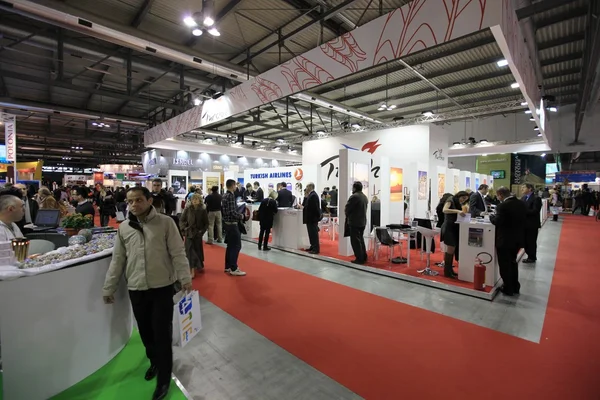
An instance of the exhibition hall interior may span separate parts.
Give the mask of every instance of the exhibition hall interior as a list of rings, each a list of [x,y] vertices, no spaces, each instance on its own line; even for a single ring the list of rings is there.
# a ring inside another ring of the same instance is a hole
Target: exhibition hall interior
[[[0,2],[0,127],[5,133],[0,149],[0,400],[141,400],[516,399],[598,399],[597,373],[600,362],[600,301],[594,285],[600,281],[594,247],[600,240],[600,0],[4,0]]]

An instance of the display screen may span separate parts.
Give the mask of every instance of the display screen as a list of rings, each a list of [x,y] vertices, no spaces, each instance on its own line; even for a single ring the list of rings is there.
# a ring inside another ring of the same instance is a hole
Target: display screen
[[[558,171],[558,167],[557,163],[547,163],[546,166],[546,173],[547,175],[557,173]]]
[[[492,170],[491,172],[490,170],[490,175],[495,179],[505,179],[505,171],[503,170]]]
[[[35,226],[49,227],[53,227],[58,226],[59,221],[60,217],[60,211],[52,209],[42,209],[38,211],[35,222]]]
[[[7,161],[6,158],[6,146],[4,145],[0,145],[0,164],[12,164],[12,163]]]

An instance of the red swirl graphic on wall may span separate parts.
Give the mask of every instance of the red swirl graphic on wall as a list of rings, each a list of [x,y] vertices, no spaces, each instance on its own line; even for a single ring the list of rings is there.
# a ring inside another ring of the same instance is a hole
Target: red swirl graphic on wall
[[[229,93],[232,99],[238,101],[247,100],[247,97],[241,85],[238,85],[230,90]]]
[[[251,89],[255,92],[263,104],[272,101],[276,100],[282,97],[282,92],[279,86],[275,83],[265,79],[256,76],[255,81],[251,86]]]
[[[420,13],[427,0],[415,0],[407,6],[389,13],[374,54],[373,65],[375,65],[413,53],[455,38],[455,27],[461,23],[468,24],[464,21],[462,22],[458,20],[466,9],[472,12],[464,14],[472,17],[474,11],[479,17],[479,30],[482,26],[487,0],[443,0],[439,2],[439,14],[446,17],[444,23],[446,27],[444,31],[444,37],[437,37],[430,24],[431,16]],[[400,31],[397,26],[403,26]]]
[[[320,48],[325,55],[345,66],[352,72],[357,72],[359,68],[359,62],[366,60],[367,57],[365,52],[360,47],[353,36],[351,32],[349,32],[320,46]]]
[[[281,65],[281,72],[288,82],[290,88],[293,92],[306,90],[332,80],[334,79],[332,75],[321,67],[306,58],[302,56],[299,56]]]
[[[377,143],[379,142],[379,139],[378,138],[376,141],[367,142],[362,146],[361,151],[366,151],[371,154],[374,154],[377,149],[382,145]]]

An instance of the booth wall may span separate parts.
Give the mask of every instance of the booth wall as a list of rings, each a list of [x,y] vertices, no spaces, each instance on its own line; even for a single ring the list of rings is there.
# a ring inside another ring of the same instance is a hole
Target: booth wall
[[[481,174],[491,175],[491,171],[505,171],[505,179],[494,179],[496,187],[504,186],[506,187],[510,187],[511,175],[511,154],[495,154],[497,155],[479,156],[477,158],[477,167],[476,171]]]
[[[244,182],[251,183],[258,182],[263,189],[265,196],[267,196],[269,184],[272,184],[275,190],[278,183],[285,181],[289,186],[291,184],[294,195],[300,199],[303,197],[303,191],[308,183],[315,183],[317,193],[321,192],[324,186],[319,186],[318,181],[318,170],[317,166],[306,165],[285,167],[250,169],[244,171]]]

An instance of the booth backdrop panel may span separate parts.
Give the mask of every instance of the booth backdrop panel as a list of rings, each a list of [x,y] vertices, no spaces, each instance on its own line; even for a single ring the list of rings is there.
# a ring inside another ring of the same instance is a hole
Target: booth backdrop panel
[[[0,335],[2,342],[3,386],[5,399],[45,400],[65,390],[93,373],[110,361],[127,343],[131,335],[133,323],[130,303],[124,281],[122,280],[112,305],[103,304],[102,288],[111,257],[105,256],[93,261],[40,275],[0,282]]]
[[[175,191],[173,193],[181,195],[186,195],[188,191],[188,181],[189,183],[188,171],[182,170],[168,170],[168,176],[167,187],[174,187]]]
[[[268,189],[269,185],[273,185],[273,189],[276,189],[278,183],[285,182],[298,199],[303,199],[303,191],[308,183],[315,183],[317,193],[320,193],[325,186],[319,187],[318,170],[317,166],[311,165],[300,165],[302,166],[282,167],[270,168],[250,169],[244,171],[244,182],[251,183],[258,182],[263,189],[265,196],[268,196]]]
[[[497,187],[503,186],[510,187],[511,177],[511,154],[495,154],[497,155],[479,156],[477,158],[477,173],[486,175],[486,181],[488,175],[492,175],[492,171],[495,171],[499,174],[503,172],[504,174],[504,178],[495,178],[494,181]]]
[[[473,188],[471,183],[472,181],[471,176],[471,172],[467,171],[460,171],[459,176],[460,190],[470,189],[473,190]]]
[[[427,164],[422,162],[417,163],[412,163],[409,169],[405,174],[405,181],[409,190],[410,200],[409,212],[411,218],[426,218],[428,209],[429,187],[429,177],[427,171]]]
[[[220,187],[221,183],[221,173],[219,172],[203,172],[202,188],[203,192],[204,195],[208,195],[210,192],[212,186],[216,186]]]

